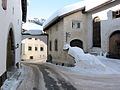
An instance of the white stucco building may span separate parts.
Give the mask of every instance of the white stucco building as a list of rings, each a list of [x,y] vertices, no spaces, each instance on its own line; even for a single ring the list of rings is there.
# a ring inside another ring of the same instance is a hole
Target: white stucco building
[[[22,42],[22,59],[25,60],[30,60],[31,59],[36,60],[40,60],[44,61],[42,60],[46,61],[47,59],[47,43],[46,43],[38,38],[26,38],[28,39],[24,39]]]
[[[21,60],[20,52],[21,48],[21,37],[22,25],[22,21],[24,21],[25,23],[26,19],[27,5],[27,1],[25,0],[0,0],[0,30],[1,28],[0,33],[0,88],[1,86],[6,78],[7,78],[7,71],[10,71],[12,67],[19,67],[19,64]]]
[[[23,24],[23,28],[22,26],[24,32],[22,32],[22,60],[32,60],[37,61],[35,60],[40,61],[46,61],[47,59],[47,36],[45,33],[44,35],[43,28],[42,24],[40,24],[36,23],[34,19],[32,20],[28,20],[28,22]]]

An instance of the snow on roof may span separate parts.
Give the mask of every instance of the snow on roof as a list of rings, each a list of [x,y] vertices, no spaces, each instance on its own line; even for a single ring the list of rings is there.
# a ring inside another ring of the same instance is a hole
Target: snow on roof
[[[26,31],[22,34],[27,34],[34,35],[38,35],[43,34],[43,31],[41,30],[29,30],[27,31]]]
[[[104,3],[111,1],[114,1],[112,0],[85,0],[86,4],[85,6],[86,6],[85,10],[88,11]]]
[[[49,18],[47,21],[46,20],[43,26],[43,28],[47,28],[45,27],[49,26],[49,23],[50,25],[53,21],[58,19],[58,17],[60,17],[73,11],[80,9],[82,9],[85,5],[84,1],[83,1],[70,5],[66,6],[63,8],[57,11],[50,17]]]
[[[26,30],[43,30],[43,26],[41,26],[37,24],[31,22],[27,22],[23,24],[22,28]]]
[[[45,21],[45,23],[43,25],[43,29],[47,28],[47,27],[55,21],[60,17],[74,11],[82,9],[85,7],[86,11],[88,11],[95,7],[96,7],[104,3],[110,1],[114,1],[112,0],[83,0],[85,1],[81,1],[77,3],[70,5],[67,6],[57,11],[50,17],[49,17],[47,21]]]

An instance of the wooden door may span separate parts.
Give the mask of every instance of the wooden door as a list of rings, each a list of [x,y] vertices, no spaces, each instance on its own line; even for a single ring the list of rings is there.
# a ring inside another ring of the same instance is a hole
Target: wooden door
[[[81,40],[75,39],[76,40],[72,40],[70,43],[70,46],[73,47],[77,46],[78,47],[82,48],[83,50],[83,42]]]
[[[116,32],[111,35],[109,45],[110,43],[109,48],[110,51],[109,51],[111,59],[112,58],[119,58],[120,60],[120,32]]]

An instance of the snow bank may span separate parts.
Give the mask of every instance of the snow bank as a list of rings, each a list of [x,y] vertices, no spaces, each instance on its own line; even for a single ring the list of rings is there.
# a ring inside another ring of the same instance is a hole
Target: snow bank
[[[74,57],[76,62],[75,66],[76,64],[76,67],[79,67],[81,69],[95,69],[99,70],[104,71],[106,70],[106,66],[99,61],[95,56],[89,54],[85,54],[83,50],[81,48],[75,47],[70,47],[68,53],[70,55]]]
[[[75,65],[76,66],[71,69],[71,70],[84,73],[88,73],[101,74],[99,73],[103,74],[118,73],[116,71],[108,67],[101,62],[96,56],[89,54],[85,54],[83,50],[81,48],[77,47],[70,47],[69,45],[68,54],[75,58],[75,63],[76,61]]]

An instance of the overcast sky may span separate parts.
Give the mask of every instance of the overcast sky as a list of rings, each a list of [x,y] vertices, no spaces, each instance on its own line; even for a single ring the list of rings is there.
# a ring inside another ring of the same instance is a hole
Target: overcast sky
[[[64,7],[64,6],[76,3],[80,1],[83,1],[81,0],[30,0],[30,5],[28,7],[28,18],[42,18],[46,19],[50,17],[55,11]]]

